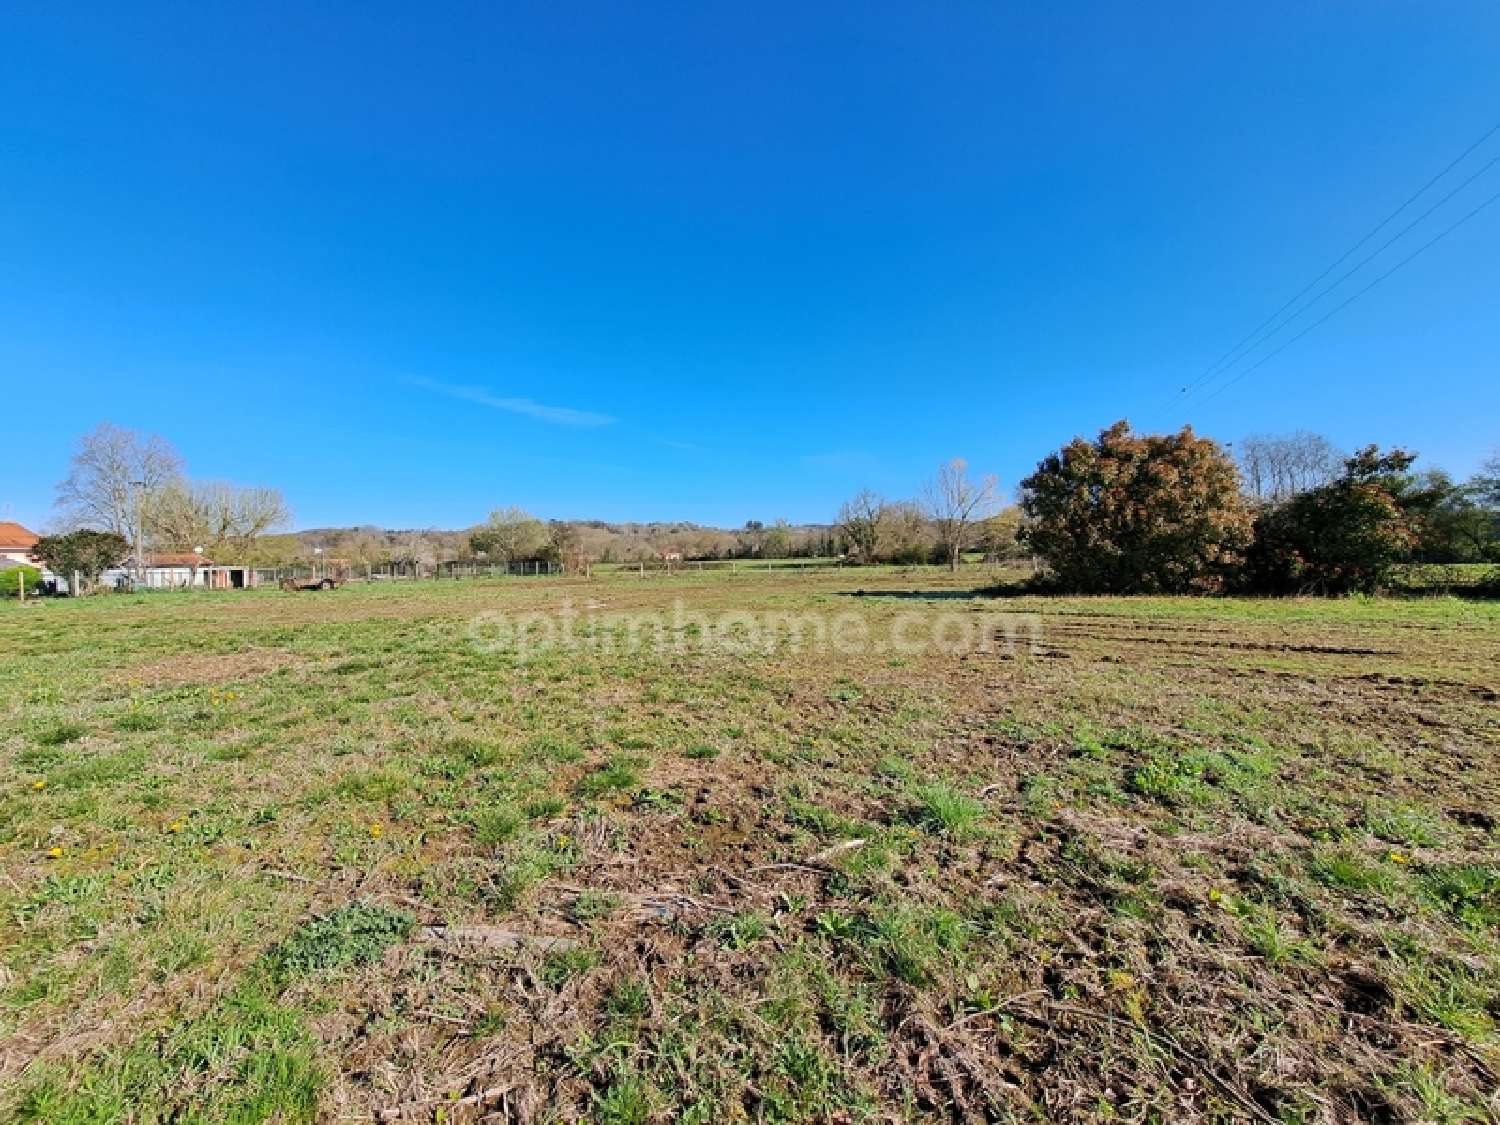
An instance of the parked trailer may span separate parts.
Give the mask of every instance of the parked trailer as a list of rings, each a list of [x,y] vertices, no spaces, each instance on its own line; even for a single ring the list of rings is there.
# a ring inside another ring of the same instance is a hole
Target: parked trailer
[[[288,577],[281,580],[280,587],[283,591],[323,590],[330,590],[345,583],[345,579],[342,575],[336,576],[326,575],[319,577]]]

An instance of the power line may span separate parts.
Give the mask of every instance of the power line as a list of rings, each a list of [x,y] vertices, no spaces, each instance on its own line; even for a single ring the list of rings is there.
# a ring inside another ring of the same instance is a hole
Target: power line
[[[1345,251],[1318,275],[1257,326],[1240,341],[1180,391],[1179,395],[1185,395],[1207,378],[1222,369],[1226,362],[1239,354],[1244,346],[1356,252],[1492,136],[1500,130],[1500,122],[1497,122],[1375,226]]]
[[[1238,359],[1223,370],[1229,370],[1272,337],[1281,331],[1389,248],[1500,161],[1498,154],[1445,195],[1353,267],[1262,336]]]
[[[1383,273],[1263,358],[1211,392],[1203,401],[1210,401],[1270,361],[1364,295],[1399,270],[1500,199],[1500,192],[1497,192]]]

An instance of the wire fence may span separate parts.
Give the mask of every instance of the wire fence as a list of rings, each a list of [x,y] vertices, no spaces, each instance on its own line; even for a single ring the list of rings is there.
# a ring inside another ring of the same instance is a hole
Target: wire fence
[[[740,571],[803,570],[839,567],[846,565],[845,559],[830,557],[813,557],[809,558],[760,559],[752,558],[689,560],[671,558],[614,562],[601,562],[592,564],[591,571],[597,574],[622,573],[671,573],[717,571],[735,572]]]
[[[100,584],[119,591],[144,592],[199,589],[290,588],[443,580],[503,579],[509,577],[587,577],[613,575],[666,576],[706,573],[782,574],[830,570],[851,566],[849,559],[838,557],[687,559],[667,557],[641,560],[602,562],[583,560],[566,565],[556,560],[535,559],[494,562],[466,559],[372,563],[357,563],[335,560],[272,567],[216,566],[200,568],[191,574],[184,568],[147,568],[141,576],[121,569]],[[973,557],[963,560],[963,569],[1004,564]],[[890,564],[902,569],[926,569],[946,565],[935,563]]]

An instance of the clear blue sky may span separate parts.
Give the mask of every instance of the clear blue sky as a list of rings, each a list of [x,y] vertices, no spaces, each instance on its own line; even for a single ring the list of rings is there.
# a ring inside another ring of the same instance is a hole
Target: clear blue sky
[[[1308,427],[1346,445],[1401,442],[1464,475],[1500,440],[1500,203],[1244,381],[1214,399],[1173,404],[1172,395],[1500,118],[1500,5],[1473,2],[1203,4],[1168,4],[9,4],[0,19],[0,371],[5,375],[3,510],[40,527],[76,437],[103,419],[168,436],[196,475],[283,487],[301,525],[462,526],[513,502],[548,517],[825,520],[859,486],[907,496],[941,459],[961,454],[1011,487],[1052,447],[1124,416],[1153,429],[1188,421],[1219,439]],[[1427,222],[1430,233],[1500,188],[1498,165]],[[1424,202],[1500,151],[1499,134]]]

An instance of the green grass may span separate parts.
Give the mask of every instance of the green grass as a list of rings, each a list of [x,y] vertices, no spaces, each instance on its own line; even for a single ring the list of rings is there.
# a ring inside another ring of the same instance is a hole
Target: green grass
[[[1363,826],[1374,835],[1387,841],[1414,847],[1437,847],[1448,838],[1448,831],[1440,811],[1418,801],[1395,801],[1377,798],[1367,802],[1363,819]]]
[[[206,1120],[241,1123],[275,1121],[302,1123],[316,1120],[318,1095],[328,1079],[318,1063],[315,1039],[296,1010],[277,1004],[265,992],[248,985],[225,996],[210,1013],[138,1039],[69,1073],[69,1068],[52,1065],[34,1067],[13,1104],[14,1120],[42,1125],[97,1125],[104,1122]]]
[[[914,820],[930,831],[959,840],[966,840],[975,834],[985,814],[985,806],[969,795],[943,783],[934,783],[915,787],[913,792],[916,802]]]
[[[1446,598],[1330,601],[981,598],[990,574],[891,567],[363,585],[298,597],[269,591],[0,605],[7,678],[0,735],[0,1120],[39,1122],[307,1122],[401,1110],[406,1121],[521,1112],[590,1121],[1231,1120],[1244,1111],[1225,1091],[1248,1091],[1275,1119],[1489,1120],[1500,1029],[1500,890],[1495,813],[1500,606]],[[578,649],[520,655],[475,643],[485,614],[564,613],[595,637],[627,635],[617,615],[643,613],[668,621],[666,650]],[[809,652],[789,644],[693,649],[720,613],[761,617],[840,616],[871,643]],[[893,628],[985,620],[993,613],[1039,644],[969,656],[881,649]],[[481,1106],[443,1109],[492,1081],[508,1091]]]
[[[1424,890],[1449,913],[1464,923],[1482,931],[1493,931],[1500,927],[1500,866],[1475,864],[1436,864],[1422,872]]]
[[[631,790],[641,784],[642,774],[637,759],[629,755],[618,754],[611,757],[609,762],[585,775],[576,785],[576,791],[580,796],[597,797],[620,791]]]

